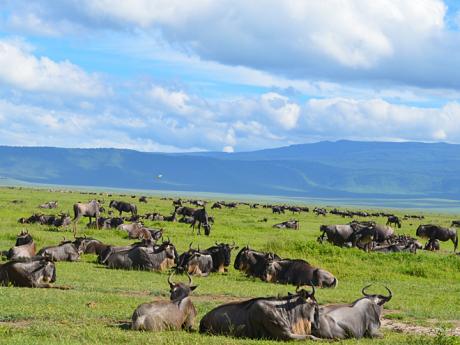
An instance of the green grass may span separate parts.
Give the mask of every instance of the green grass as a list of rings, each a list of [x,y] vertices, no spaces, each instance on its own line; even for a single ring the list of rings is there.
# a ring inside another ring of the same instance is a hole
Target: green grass
[[[390,312],[389,319],[429,327],[458,326],[460,318],[460,257],[452,255],[453,243],[441,243],[441,253],[420,252],[415,255],[400,253],[387,255],[340,248],[327,244],[320,245],[316,241],[321,223],[334,224],[349,221],[337,216],[317,217],[311,213],[302,213],[299,217],[302,229],[282,231],[271,228],[274,223],[288,219],[291,215],[272,215],[270,209],[249,209],[246,205],[234,210],[209,210],[216,220],[210,237],[193,235],[187,225],[176,223],[146,222],[148,226],[165,227],[165,235],[175,243],[179,252],[186,250],[190,242],[203,248],[218,242],[236,242],[240,247],[248,244],[255,249],[276,251],[282,257],[302,258],[335,274],[339,281],[338,289],[319,289],[316,296],[320,303],[350,302],[360,297],[361,287],[372,282],[387,285],[394,291],[394,297],[385,307]],[[146,333],[126,330],[125,326],[138,304],[160,298],[168,298],[167,273],[111,270],[95,263],[95,255],[86,255],[77,263],[57,263],[57,285],[70,285],[72,290],[0,288],[0,343],[11,344],[76,344],[80,343],[131,344],[153,343],[158,344],[273,344],[276,342],[239,340],[230,338],[202,336],[197,333],[176,332]],[[65,193],[36,189],[0,188],[0,250],[6,250],[12,246],[18,233],[25,227],[31,232],[39,248],[58,243],[63,237],[72,238],[70,230],[59,230],[37,225],[20,225],[16,219],[41,211],[36,207],[45,201],[58,200],[59,210],[44,210],[45,214],[71,210],[73,202],[90,200],[93,196],[77,192]],[[193,296],[199,313],[197,321],[211,308],[234,299],[284,294],[295,289],[289,286],[272,284],[248,278],[230,267],[228,274],[214,274],[205,278],[193,278],[199,286]],[[412,335],[384,330],[384,339],[350,340],[338,343],[352,344],[459,344],[458,338],[449,337],[442,333],[435,337]],[[122,232],[111,230],[87,230],[82,220],[79,225],[79,233],[95,237],[107,243],[122,245],[131,243]],[[172,209],[171,202],[154,197],[146,204],[136,202],[141,214],[154,211],[169,215]],[[448,225],[456,216],[426,213],[424,223],[430,222]],[[398,232],[414,235],[419,221],[406,221]],[[105,195],[97,195],[108,203],[111,198]],[[24,201],[18,205],[10,202],[15,199]],[[113,195],[115,199],[134,200]],[[266,223],[258,221],[265,217],[270,220]],[[406,211],[396,211],[400,216]],[[378,222],[386,222],[381,217]]]

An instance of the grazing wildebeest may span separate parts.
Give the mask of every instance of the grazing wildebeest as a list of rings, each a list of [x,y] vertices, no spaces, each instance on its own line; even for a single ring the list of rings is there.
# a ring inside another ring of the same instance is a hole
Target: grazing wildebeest
[[[394,224],[398,226],[398,228],[401,228],[401,223],[399,217],[398,217],[394,215],[389,215],[387,219],[386,225],[390,225]]]
[[[218,272],[222,273],[226,271],[231,262],[231,250],[239,248],[235,246],[235,242],[231,245],[224,243],[217,243],[216,241],[215,245],[207,249],[206,248],[206,252],[210,254],[212,258],[212,265],[213,263],[212,272]]]
[[[312,334],[319,338],[334,339],[354,338],[371,337],[381,337],[379,330],[381,324],[380,319],[384,304],[392,299],[392,295],[391,290],[385,287],[390,294],[386,296],[376,294],[372,295],[366,293],[365,291],[370,285],[362,289],[363,297],[350,304],[328,305],[319,307],[319,320],[318,324],[313,326],[312,330]]]
[[[354,231],[353,227],[348,224],[346,225],[321,225],[320,229],[323,233],[318,237],[317,241],[321,243],[324,241],[324,237],[327,236],[327,240],[335,245],[340,246],[344,246],[345,244],[350,242],[350,238]]]
[[[193,328],[197,312],[190,297],[191,292],[196,289],[197,286],[192,285],[192,278],[188,275],[189,280],[188,284],[184,283],[173,283],[172,278],[173,272],[168,278],[168,282],[170,287],[170,302],[163,301],[144,303],[138,306],[134,312],[132,318],[132,329],[137,330],[152,331],[177,330],[184,329],[189,330]]]
[[[309,285],[327,288],[332,287],[336,287],[339,281],[328,271],[312,266],[306,261],[299,259],[292,260],[288,259],[278,260],[269,260],[262,278],[264,281],[277,283],[290,284],[297,286]]]
[[[137,214],[137,206],[134,204],[129,203],[124,201],[121,201],[111,200],[109,204],[109,208],[114,208],[119,211],[119,215],[121,216],[123,211],[124,212],[130,212],[132,216],[138,215]]]
[[[48,209],[52,209],[57,208],[58,204],[58,202],[56,201],[51,201],[44,203],[38,206],[39,208]]]
[[[458,237],[457,230],[452,228],[452,229],[447,228],[436,225],[430,224],[425,224],[418,227],[416,231],[416,235],[420,237],[428,238],[430,243],[435,240],[444,241],[451,240],[454,244],[454,251],[455,253],[458,245]]]
[[[215,202],[211,207],[211,209],[217,209],[215,208],[222,209],[222,205],[218,202]]]
[[[21,231],[16,240],[15,246],[13,247],[7,252],[6,256],[9,260],[13,260],[26,258],[30,258],[34,256],[36,251],[36,246],[31,235],[26,231]]]
[[[323,208],[320,208],[316,207],[313,209],[313,213],[315,213],[318,217],[319,215],[326,216],[327,212],[327,210]]]
[[[54,261],[78,261],[82,252],[80,249],[75,246],[75,244],[70,241],[65,241],[65,239],[62,243],[57,246],[51,246],[42,248],[36,255],[41,256],[48,257]]]
[[[280,206],[273,206],[272,209],[272,213],[275,214],[275,213],[279,214],[283,213],[284,214],[285,212],[284,207]]]
[[[269,260],[274,259],[282,260],[279,256],[273,253],[266,253],[253,250],[247,246],[242,248],[235,258],[234,267],[237,270],[243,271],[249,276],[255,277],[262,278]]]
[[[165,241],[161,245],[137,246],[133,246],[126,248],[118,249],[109,247],[109,253],[105,255],[103,254],[100,262],[107,265],[109,268],[122,269],[133,269],[146,270],[163,271],[172,267],[173,267],[177,260],[177,252],[173,244],[169,241]]]
[[[76,224],[78,221],[82,216],[89,217],[89,223],[93,222],[92,221],[92,217],[95,217],[97,226],[98,226],[98,220],[100,213],[100,204],[97,200],[92,200],[88,203],[77,203],[73,205],[74,215],[74,217],[72,221],[74,226],[74,235],[75,235],[77,231]]]
[[[140,197],[139,198],[139,202],[146,203],[147,203],[147,197],[146,196],[142,196]]]
[[[316,327],[319,320],[319,308],[316,300],[314,296],[315,291],[314,287],[311,293],[304,290],[296,290],[296,294],[289,295],[285,297],[278,297],[256,298],[241,302],[225,304],[213,309],[204,316],[200,323],[200,333],[231,336],[243,338],[285,340],[293,340],[314,339],[311,333],[313,327]]]
[[[452,227],[457,226],[459,226],[460,228],[460,220],[453,220],[451,224]]]
[[[201,209],[195,210],[192,216],[194,219],[193,223],[191,223],[190,227],[192,227],[192,231],[194,231],[196,222],[198,222],[198,229],[197,234],[200,235],[200,229],[202,225],[205,231],[205,235],[208,236],[210,235],[211,227],[208,217],[208,215],[205,208]]]
[[[49,284],[55,282],[56,276],[55,264],[48,258],[44,257],[34,257],[18,261],[10,261],[0,266],[0,285],[5,286],[13,285],[19,287],[48,288],[52,286]]]

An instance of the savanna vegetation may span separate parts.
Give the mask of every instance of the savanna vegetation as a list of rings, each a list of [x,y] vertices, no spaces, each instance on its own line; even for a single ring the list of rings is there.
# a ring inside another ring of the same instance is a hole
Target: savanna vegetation
[[[188,249],[190,242],[203,248],[213,245],[215,241],[247,245],[255,249],[275,252],[282,257],[301,258],[334,274],[340,280],[337,289],[317,289],[316,297],[321,304],[351,302],[360,297],[362,287],[375,282],[374,290],[384,292],[382,285],[392,288],[394,297],[385,307],[384,320],[401,324],[402,333],[383,325],[384,339],[349,340],[337,343],[342,344],[460,344],[459,338],[451,335],[451,330],[460,328],[460,256],[453,254],[452,242],[441,242],[441,252],[396,253],[392,254],[369,253],[356,249],[346,249],[317,243],[320,224],[343,224],[350,220],[328,214],[325,218],[311,213],[273,215],[271,209],[259,208],[254,210],[242,205],[235,209],[208,210],[216,218],[210,237],[194,235],[187,224],[145,221],[147,226],[164,228],[164,236],[170,238],[180,253]],[[57,284],[72,287],[67,290],[0,287],[0,343],[9,344],[204,344],[273,344],[277,342],[247,340],[201,335],[196,332],[166,332],[154,333],[130,331],[129,324],[132,313],[140,303],[169,298],[167,272],[159,273],[139,271],[110,270],[96,262],[96,255],[83,255],[79,262],[57,262]],[[106,210],[111,199],[136,202],[140,215],[149,212],[172,213],[171,200],[162,200],[158,197],[149,197],[146,205],[128,196],[88,195],[77,191],[65,192],[37,189],[4,187],[0,189],[0,250],[7,250],[14,245],[17,234],[25,227],[32,235],[38,248],[58,243],[64,238],[72,238],[71,228],[61,229],[38,225],[18,224],[18,218],[28,216],[35,212],[53,213],[72,211],[72,205],[78,201],[88,202],[93,197],[105,200]],[[199,285],[192,297],[198,310],[197,327],[201,317],[213,307],[230,301],[259,296],[284,295],[295,290],[292,286],[265,283],[257,279],[248,278],[231,266],[228,273],[221,274],[215,273],[203,278],[194,278],[194,283]],[[97,238],[105,243],[120,245],[132,243],[123,231],[86,229],[86,218],[78,223],[78,233]],[[425,213],[425,220],[405,220],[397,233],[415,236],[416,227],[422,223],[434,223],[449,226],[455,216],[450,214]],[[291,218],[300,219],[300,230],[276,230],[271,225]],[[36,206],[50,200],[57,200],[59,205],[56,210],[40,210]],[[403,325],[411,325],[420,330],[422,334],[416,334]],[[400,216],[413,211],[394,210]],[[371,218],[383,224],[386,218]]]

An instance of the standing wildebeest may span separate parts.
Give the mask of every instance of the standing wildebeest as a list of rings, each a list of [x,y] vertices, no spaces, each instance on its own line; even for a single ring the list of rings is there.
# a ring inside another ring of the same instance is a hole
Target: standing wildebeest
[[[319,310],[319,325],[313,325],[312,334],[320,338],[334,339],[355,338],[359,339],[365,336],[372,338],[375,337],[381,337],[379,330],[381,324],[380,319],[384,304],[392,298],[391,290],[385,287],[389,293],[389,296],[377,295],[368,295],[365,291],[370,285],[362,289],[363,297],[350,304],[331,305],[321,306]]]
[[[282,260],[279,256],[273,253],[266,253],[253,250],[247,246],[242,248],[235,258],[234,267],[237,271],[238,270],[245,272],[247,276],[262,278],[269,260],[274,259]]]
[[[269,260],[265,271],[262,277],[264,281],[277,283],[290,284],[297,286],[309,285],[328,288],[337,286],[338,280],[328,271],[314,267],[304,260],[298,259],[293,260],[289,259],[278,260]]]
[[[340,246],[344,246],[345,244],[350,242],[350,238],[354,231],[351,225],[347,224],[348,225],[321,225],[319,229],[323,232],[318,238],[318,242],[322,243],[324,241],[324,237],[327,236],[327,240],[335,245]]]
[[[74,226],[74,235],[75,235],[77,231],[76,224],[78,221],[82,216],[89,217],[89,225],[92,221],[92,217],[96,217],[96,223],[98,230],[99,228],[98,223],[99,225],[99,223],[98,219],[100,214],[100,204],[97,200],[92,200],[88,203],[77,203],[73,205],[74,215],[74,217],[72,221]]]
[[[56,276],[55,264],[47,258],[43,257],[35,257],[19,261],[10,261],[0,266],[0,286],[7,286],[12,285],[18,287],[48,288],[52,286],[49,284],[55,282]]]
[[[43,256],[48,257],[54,261],[78,261],[82,252],[80,249],[75,246],[75,244],[70,241],[64,241],[57,246],[51,246],[42,248],[37,254],[39,256]]]
[[[134,204],[129,203],[124,201],[121,201],[111,200],[109,204],[109,208],[114,208],[118,210],[121,217],[123,211],[124,212],[130,212],[132,216],[138,215],[137,214],[137,206]]]
[[[196,289],[197,286],[192,285],[192,278],[188,275],[189,280],[188,284],[182,283],[175,283],[171,280],[173,273],[168,277],[168,281],[170,288],[170,302],[163,301],[144,303],[138,306],[134,312],[132,318],[132,330],[156,331],[185,329],[189,330],[193,328],[195,318],[197,314],[196,310],[191,300],[190,295],[192,291]]]
[[[445,241],[451,240],[454,244],[454,251],[455,253],[458,245],[458,235],[456,229],[451,229],[431,224],[427,224],[425,225],[421,225],[417,228],[416,233],[417,236],[427,238],[429,239],[429,242],[433,242],[434,240]]]
[[[225,335],[244,338],[263,339],[286,340],[291,340],[316,339],[311,334],[312,328],[316,327],[319,319],[319,308],[314,295],[315,289],[310,293],[304,290],[296,290],[296,294],[289,295],[285,297],[256,298],[241,302],[225,304],[213,309],[204,316],[200,323],[200,333],[204,333],[220,335]]]
[[[398,228],[401,228],[401,223],[399,217],[398,217],[394,215],[389,215],[387,219],[386,225],[390,225],[394,224],[398,226]]]
[[[192,231],[194,231],[196,222],[198,222],[198,229],[197,234],[200,235],[200,229],[202,225],[205,231],[205,235],[208,236],[210,235],[211,227],[208,217],[208,215],[205,208],[201,209],[195,210],[192,215],[193,219],[195,220],[191,223],[190,227],[192,227]]]
[[[279,214],[283,213],[284,215],[285,211],[283,206],[273,206],[272,209],[272,213],[275,214],[275,213]]]
[[[13,260],[25,258],[30,258],[34,256],[36,251],[36,246],[31,235],[26,231],[21,231],[16,240],[15,246],[10,249],[7,253],[6,256],[9,260]]]

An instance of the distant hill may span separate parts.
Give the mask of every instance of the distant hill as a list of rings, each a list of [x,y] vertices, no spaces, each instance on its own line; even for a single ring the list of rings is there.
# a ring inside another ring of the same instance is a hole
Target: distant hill
[[[297,145],[279,148],[231,154],[218,152],[179,154],[147,153],[130,150],[110,149],[75,149],[36,147],[12,147],[0,146],[0,177],[35,183],[168,190],[315,197],[426,197],[460,199],[460,145],[441,143],[398,143],[339,141]]]

